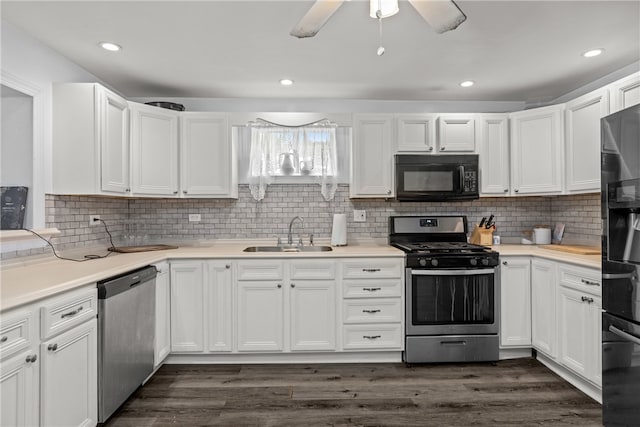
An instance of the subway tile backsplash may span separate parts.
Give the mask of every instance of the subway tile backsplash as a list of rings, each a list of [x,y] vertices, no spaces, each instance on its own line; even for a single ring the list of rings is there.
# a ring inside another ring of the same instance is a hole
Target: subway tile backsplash
[[[346,213],[348,220],[348,238],[386,238],[388,231],[388,216],[395,215],[436,214],[441,215],[463,214],[467,216],[470,226],[485,216],[495,214],[498,235],[508,238],[519,238],[523,230],[531,229],[535,225],[552,225],[558,222],[565,223],[565,239],[570,242],[597,244],[601,231],[599,194],[546,197],[513,197],[483,198],[472,201],[437,203],[402,203],[380,199],[349,199],[349,185],[339,185],[334,200],[325,201],[320,194],[318,184],[273,184],[268,187],[266,198],[259,202],[252,199],[247,185],[240,185],[238,200],[194,199],[131,199],[83,196],[46,195],[46,226],[59,228],[61,235],[52,239],[52,243],[61,250],[77,249],[82,247],[109,246],[109,239],[102,225],[88,227],[89,215],[98,214],[107,224],[116,245],[124,245],[178,241],[244,238],[242,239],[286,237],[289,223],[294,216],[301,216],[304,220],[303,228],[297,221],[294,227],[294,236],[302,233],[306,242],[310,233],[320,238],[330,236],[333,213]],[[49,252],[48,248],[2,253],[2,259],[12,258]],[[353,222],[353,209],[366,210],[367,222]],[[200,214],[201,222],[189,222],[189,214]]]

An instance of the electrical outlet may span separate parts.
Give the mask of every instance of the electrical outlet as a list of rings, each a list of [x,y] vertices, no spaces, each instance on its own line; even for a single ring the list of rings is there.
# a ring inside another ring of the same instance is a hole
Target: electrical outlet
[[[201,220],[201,214],[189,214],[189,222],[200,222]]]
[[[96,226],[100,224],[100,215],[90,215],[89,218],[89,226]]]
[[[354,210],[353,212],[353,216],[354,222],[365,222],[366,220],[366,210]]]

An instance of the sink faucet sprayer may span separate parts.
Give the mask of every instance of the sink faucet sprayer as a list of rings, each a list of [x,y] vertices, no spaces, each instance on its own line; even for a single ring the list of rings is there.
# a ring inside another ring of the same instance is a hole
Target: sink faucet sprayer
[[[289,225],[288,234],[287,240],[289,245],[292,245],[293,243],[292,232],[292,228],[293,224],[296,219],[300,220],[300,221],[303,226],[304,220],[299,216],[295,216],[291,221]]]

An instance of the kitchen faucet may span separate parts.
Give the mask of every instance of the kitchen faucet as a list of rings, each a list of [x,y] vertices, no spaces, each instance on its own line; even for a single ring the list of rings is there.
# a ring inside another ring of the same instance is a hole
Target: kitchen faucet
[[[292,245],[293,243],[292,232],[292,228],[293,224],[296,219],[300,220],[300,221],[303,226],[304,220],[299,216],[295,216],[291,221],[289,225],[287,241],[289,245]]]

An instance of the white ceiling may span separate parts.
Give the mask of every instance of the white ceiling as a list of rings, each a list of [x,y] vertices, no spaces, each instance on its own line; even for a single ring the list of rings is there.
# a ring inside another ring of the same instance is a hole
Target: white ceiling
[[[2,17],[80,65],[128,97],[287,98],[327,98],[350,99],[519,101],[530,103],[547,102],[608,74],[640,60],[640,1],[456,1],[468,18],[457,30],[437,35],[405,0],[400,0],[400,13],[383,21],[385,54],[377,57],[378,29],[376,20],[368,17],[368,2],[355,0],[345,2],[315,38],[296,39],[288,33],[311,5],[313,1],[97,1],[43,2],[2,0]],[[120,53],[105,52],[97,44],[106,39],[124,46]],[[588,60],[580,53],[598,47],[607,49],[603,55]],[[295,86],[283,87],[277,82],[284,77],[295,79]],[[466,79],[476,80],[476,86],[466,89],[457,84]]]

